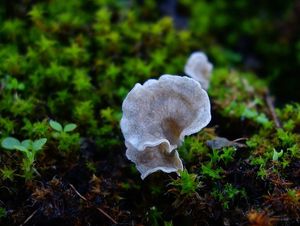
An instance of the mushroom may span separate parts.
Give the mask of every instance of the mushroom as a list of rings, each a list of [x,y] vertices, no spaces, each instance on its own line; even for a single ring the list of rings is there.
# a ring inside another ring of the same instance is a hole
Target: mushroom
[[[128,94],[124,101],[122,106],[123,114],[121,121],[121,129],[127,143],[128,143],[137,150],[143,152],[146,148],[155,147],[161,144],[168,146],[164,150],[170,152],[179,146],[186,135],[190,135],[199,131],[209,123],[211,119],[210,106],[210,102],[206,91],[201,88],[200,84],[191,78],[172,75],[162,75],[158,80],[152,79],[148,80],[142,85],[138,83],[134,87]]]
[[[182,160],[180,159],[177,151],[175,150],[172,151],[168,150],[168,146],[166,143],[162,143],[156,146],[152,147],[146,147],[144,151],[139,151],[133,147],[133,146],[126,142],[127,149],[126,154],[127,158],[136,164],[136,167],[141,174],[142,180],[150,174],[160,170],[167,173],[176,172],[183,170]]]
[[[207,56],[202,52],[194,52],[188,59],[184,69],[184,71],[187,75],[191,77],[197,81],[200,82],[201,86],[206,90],[208,89],[211,75],[211,72],[213,68],[213,66],[208,60]]]

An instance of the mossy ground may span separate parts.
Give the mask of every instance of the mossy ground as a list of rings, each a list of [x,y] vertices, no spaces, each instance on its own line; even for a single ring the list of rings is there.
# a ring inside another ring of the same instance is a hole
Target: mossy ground
[[[115,224],[126,225],[274,225],[300,225],[300,105],[296,103],[281,104],[280,108],[274,108],[269,89],[276,92],[279,75],[299,70],[299,41],[296,36],[299,29],[292,24],[297,20],[297,4],[289,0],[284,7],[276,0],[271,6],[261,3],[259,10],[249,1],[238,1],[232,4],[219,0],[211,4],[205,1],[178,0],[178,15],[189,18],[189,28],[177,29],[172,17],[163,17],[159,12],[159,5],[154,1],[73,0],[67,1],[54,0],[34,2],[25,0],[20,3],[6,1],[0,2],[0,140],[12,135],[20,140],[47,138],[47,142],[36,158],[29,174],[25,170],[26,162],[22,152],[0,148],[0,225],[111,225]],[[206,129],[186,139],[179,151],[186,169],[181,175],[156,173],[142,181],[134,165],[126,159],[124,142],[119,126],[121,115],[121,102],[135,83],[158,77],[162,74],[183,74],[183,67],[189,54],[200,49],[205,51],[215,66],[209,91],[212,107],[212,121]],[[78,126],[74,131],[65,132],[56,131],[49,123],[50,118],[63,124],[74,123]],[[290,29],[283,34],[273,20],[279,15]],[[249,57],[256,53],[260,64],[249,64]],[[252,72],[267,73],[269,79],[261,80]],[[248,14],[234,15],[230,11],[247,10]],[[250,45],[236,45],[246,40],[256,41]],[[297,100],[294,89],[284,89]],[[284,100],[288,98],[277,91],[277,98]],[[298,59],[292,63],[286,64],[290,59]],[[215,147],[208,142],[214,140]],[[271,41],[275,36],[276,42]],[[224,141],[220,137],[229,139]]]

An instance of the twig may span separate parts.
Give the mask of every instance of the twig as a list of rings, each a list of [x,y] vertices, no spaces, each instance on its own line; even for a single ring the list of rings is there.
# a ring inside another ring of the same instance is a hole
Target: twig
[[[115,224],[118,224],[117,221],[116,221],[107,213],[102,209],[100,207],[96,207],[96,209],[110,220]],[[72,184],[69,184],[70,186],[79,197],[86,202],[90,202],[83,196],[82,196]]]
[[[21,226],[25,225],[36,213],[38,210],[35,210],[22,224],[19,225]]]
[[[281,128],[281,126],[282,128],[281,123],[275,111],[275,106],[274,108],[273,100],[269,93],[267,93],[266,96],[266,102],[268,106],[273,119],[277,128]]]
[[[99,211],[108,218],[115,224],[118,224],[116,221],[103,210],[101,208],[97,207],[96,209]]]
[[[71,184],[69,184],[70,186],[78,196],[82,199],[87,202],[88,200],[78,192],[76,188]]]

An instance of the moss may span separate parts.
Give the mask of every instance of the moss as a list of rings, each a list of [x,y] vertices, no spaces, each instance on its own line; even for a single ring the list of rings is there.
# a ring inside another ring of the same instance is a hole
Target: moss
[[[246,224],[248,210],[269,208],[275,217],[285,216],[283,224],[292,225],[299,221],[299,211],[300,103],[289,103],[273,110],[268,101],[270,90],[277,90],[274,81],[297,70],[295,51],[299,44],[294,37],[298,28],[291,27],[291,31],[279,32],[274,19],[280,14],[285,27],[292,18],[294,5],[290,1],[283,3],[277,1],[271,6],[258,3],[261,7],[254,6],[252,2],[239,1],[229,4],[222,0],[213,2],[184,0],[178,1],[178,13],[184,17],[189,17],[189,26],[184,29],[177,29],[176,19],[161,15],[156,1],[142,1],[82,0],[62,1],[57,0],[19,3],[0,3],[0,141],[10,136],[34,140],[44,137],[48,140],[40,154],[29,164],[25,162],[22,152],[1,151],[0,181],[5,189],[0,192],[3,225],[20,225],[34,212],[30,223],[42,225],[54,220],[86,225],[109,224],[114,223],[107,215],[121,224],[171,224],[178,221],[183,225],[199,225]],[[121,114],[121,104],[127,93],[137,82],[142,83],[150,78],[156,78],[165,73],[183,75],[183,67],[189,54],[197,50],[204,50],[215,66],[208,94],[212,104],[212,121],[207,128],[187,138],[179,150],[186,169],[180,177],[158,173],[141,182],[136,170],[125,157],[125,148],[119,125]],[[49,124],[49,119],[54,119],[63,124],[71,122],[78,126],[75,131],[56,131]],[[212,149],[206,142],[223,136],[238,144]],[[244,49],[242,44],[248,40],[254,48]],[[257,74],[268,77],[262,80]],[[49,203],[63,203],[60,205],[49,205]]]
[[[186,171],[183,171],[180,173],[181,177],[176,180],[173,181],[172,184],[173,185],[179,189],[181,195],[190,195],[197,191],[195,190],[200,187],[200,183],[197,178],[197,175],[195,174],[190,174]]]

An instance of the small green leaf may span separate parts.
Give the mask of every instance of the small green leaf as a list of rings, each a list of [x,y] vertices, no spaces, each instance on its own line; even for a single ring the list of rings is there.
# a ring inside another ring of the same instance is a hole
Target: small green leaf
[[[278,161],[278,160],[283,154],[283,150],[282,150],[279,152],[277,152],[274,148],[273,150],[273,158],[272,156],[273,161]]]
[[[32,141],[28,139],[27,140],[23,140],[21,143],[21,146],[25,147],[26,149],[30,149],[32,145]]]
[[[21,145],[19,140],[15,138],[11,137],[8,137],[4,139],[1,144],[3,148],[10,150],[12,150],[16,149],[15,146],[17,145]]]
[[[62,132],[63,130],[62,126],[59,122],[52,120],[51,119],[49,123],[52,128],[57,131]]]
[[[34,151],[37,151],[42,149],[42,148],[45,144],[47,142],[47,138],[40,138],[42,139],[35,140],[33,143],[32,147]]]
[[[77,125],[76,124],[70,123],[71,124],[67,124],[64,128],[64,132],[70,132],[76,129],[77,127]]]
[[[18,150],[22,152],[28,152],[28,149],[25,147],[21,145],[16,145],[15,144],[14,149]]]

